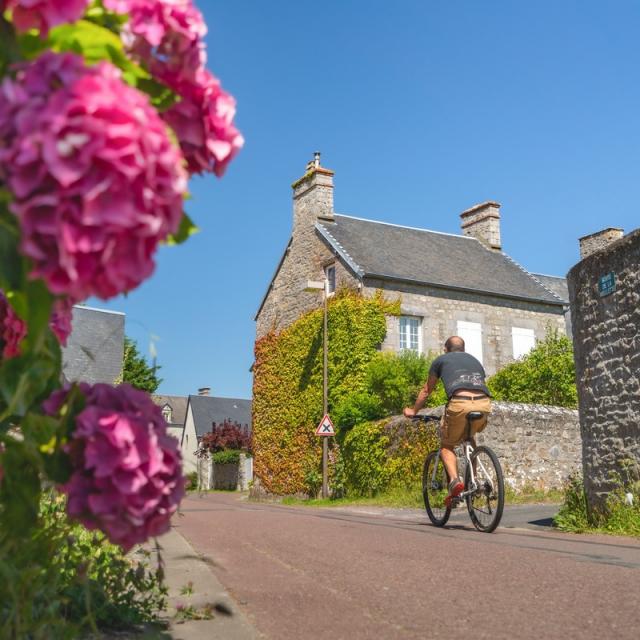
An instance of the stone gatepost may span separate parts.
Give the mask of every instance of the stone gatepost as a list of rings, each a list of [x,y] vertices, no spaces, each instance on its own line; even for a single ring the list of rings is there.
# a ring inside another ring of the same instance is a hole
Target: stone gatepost
[[[601,233],[588,236],[581,241],[582,259],[568,274],[579,404],[585,486],[590,516],[594,518],[605,510],[608,494],[618,486],[640,480],[640,229],[622,237],[622,230],[608,229]]]

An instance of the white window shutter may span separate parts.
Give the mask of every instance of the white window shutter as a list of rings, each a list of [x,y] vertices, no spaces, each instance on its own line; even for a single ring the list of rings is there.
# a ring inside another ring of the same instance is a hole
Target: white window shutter
[[[512,327],[513,355],[514,359],[518,359],[527,354],[535,347],[535,335],[533,329],[529,329],[516,327]]]
[[[458,336],[462,338],[465,342],[465,351],[478,359],[483,364],[482,333],[482,327],[480,323],[461,321],[457,321],[457,330]]]

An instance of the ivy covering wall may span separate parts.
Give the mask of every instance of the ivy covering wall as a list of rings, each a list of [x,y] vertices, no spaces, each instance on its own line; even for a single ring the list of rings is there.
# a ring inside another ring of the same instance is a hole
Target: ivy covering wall
[[[314,430],[322,417],[323,403],[323,309],[319,308],[304,315],[280,333],[270,332],[255,343],[253,411],[254,471],[267,491],[278,494],[291,494],[307,491],[309,474],[317,474],[320,468],[322,443]],[[400,314],[400,303],[386,301],[380,293],[370,299],[350,290],[341,290],[329,300],[328,315],[329,355],[328,359],[329,411],[349,393],[364,389],[367,365],[386,335],[386,314]]]

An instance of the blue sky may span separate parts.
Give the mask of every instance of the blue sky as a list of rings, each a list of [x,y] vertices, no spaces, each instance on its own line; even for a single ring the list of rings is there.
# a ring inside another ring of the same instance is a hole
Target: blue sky
[[[128,297],[90,304],[127,313],[126,331],[148,355],[150,336],[154,334],[163,383],[159,392],[186,395],[208,385],[216,396],[250,397],[255,313],[289,237],[291,226],[291,182],[300,177],[314,150],[321,150],[323,165],[334,170],[336,212],[457,234],[460,211],[489,198],[502,203],[502,248],[531,271],[563,276],[578,259],[578,237],[611,225],[631,230],[640,226],[640,46],[640,5],[637,0],[495,1],[433,1],[325,0],[321,3],[199,0],[209,26],[209,66],[238,101],[237,121],[247,143],[222,180],[211,177],[194,179],[187,209],[202,231],[183,246],[160,249],[156,274]]]

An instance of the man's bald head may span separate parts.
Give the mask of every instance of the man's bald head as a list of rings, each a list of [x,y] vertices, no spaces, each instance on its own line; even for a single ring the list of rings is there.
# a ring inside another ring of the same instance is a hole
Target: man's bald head
[[[461,337],[457,336],[450,336],[445,343],[445,348],[447,352],[465,352],[465,342]]]

